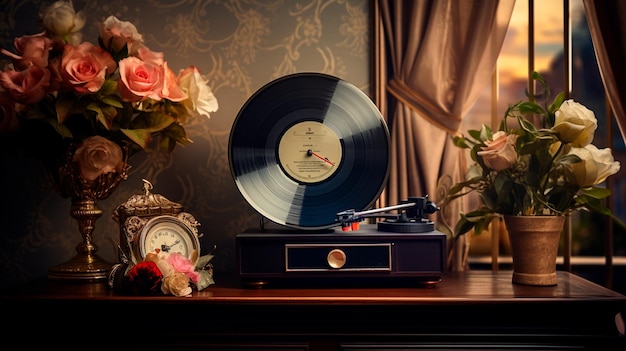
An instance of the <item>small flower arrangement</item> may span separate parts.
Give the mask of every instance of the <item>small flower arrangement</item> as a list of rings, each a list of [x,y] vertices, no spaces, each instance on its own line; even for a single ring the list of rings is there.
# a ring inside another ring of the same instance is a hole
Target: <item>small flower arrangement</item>
[[[621,226],[626,226],[603,205],[603,199],[610,195],[610,191],[599,185],[620,170],[620,163],[615,161],[610,148],[599,149],[591,143],[597,126],[597,121],[593,112],[572,99],[564,100],[564,94],[560,92],[548,106],[546,101],[550,95],[550,90],[544,78],[535,71],[531,77],[543,87],[543,93],[509,106],[495,134],[486,124],[479,130],[470,130],[467,136],[455,136],[453,140],[456,146],[469,150],[473,163],[467,171],[465,180],[452,186],[446,195],[441,207],[448,205],[453,200],[473,192],[478,193],[481,204],[479,208],[462,214],[454,229],[454,235],[461,235],[473,229],[477,234],[485,230],[491,221],[500,215],[561,216],[575,210],[584,209],[598,212],[611,217]],[[538,117],[539,121],[533,124],[533,116]]]
[[[93,183],[100,175],[123,172],[126,159],[137,152],[159,150],[171,152],[177,144],[187,144],[193,142],[187,137],[183,124],[191,118],[206,117],[218,109],[218,103],[205,79],[196,67],[190,65],[175,75],[162,54],[151,50],[144,44],[143,37],[133,24],[111,16],[99,25],[98,44],[82,41],[81,30],[87,22],[85,13],[75,11],[71,0],[54,2],[39,13],[44,32],[19,37],[14,40],[14,52],[4,49],[0,52],[12,61],[0,73],[0,105],[2,116],[0,131],[4,138],[12,136],[26,146],[27,153],[41,160],[49,168],[55,168],[66,159],[65,151],[72,145],[77,148],[73,160],[79,166],[81,180]]]
[[[143,261],[129,267],[124,265],[128,269],[120,279],[114,282],[112,288],[116,291],[123,294],[150,296],[163,294],[189,298],[194,290],[200,291],[210,285],[214,284],[212,268],[210,262],[213,257],[212,254],[201,256],[195,264],[181,254],[176,252],[169,253],[161,251],[147,254]]]

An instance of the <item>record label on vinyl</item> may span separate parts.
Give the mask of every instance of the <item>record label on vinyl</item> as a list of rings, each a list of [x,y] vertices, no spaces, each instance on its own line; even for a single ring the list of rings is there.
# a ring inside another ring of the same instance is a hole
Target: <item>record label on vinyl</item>
[[[313,121],[305,121],[297,123],[289,128],[279,140],[278,151],[278,162],[286,173],[297,181],[310,184],[326,180],[339,168],[342,154],[342,146],[339,138],[332,129],[322,123]]]
[[[318,73],[297,73],[274,80],[257,91],[243,106],[234,122],[229,139],[229,160],[231,172],[239,190],[249,204],[262,215],[277,224],[300,229],[322,229],[337,226],[336,213],[346,209],[365,210],[372,206],[382,191],[388,178],[390,154],[388,129],[379,111],[368,96],[350,83],[329,75]]]

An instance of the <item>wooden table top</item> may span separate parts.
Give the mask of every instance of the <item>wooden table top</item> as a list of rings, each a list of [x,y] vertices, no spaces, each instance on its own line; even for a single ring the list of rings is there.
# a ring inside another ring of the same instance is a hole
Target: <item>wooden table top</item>
[[[505,303],[575,301],[604,301],[614,303],[626,303],[626,296],[589,281],[572,273],[561,271],[557,272],[558,282],[557,286],[539,287],[512,284],[510,271],[468,271],[464,272],[450,272],[444,276],[441,282],[430,287],[414,287],[410,286],[392,287],[383,286],[369,287],[279,287],[250,288],[234,283],[222,283],[218,282],[199,292],[194,291],[191,298],[167,296],[128,296],[116,294],[103,283],[86,283],[64,282],[45,279],[28,284],[0,293],[1,299],[70,300],[99,300],[132,301],[144,299],[186,303],[191,302],[241,304],[252,303],[275,304],[326,304],[330,303],[353,304],[404,304],[417,305],[424,304]]]

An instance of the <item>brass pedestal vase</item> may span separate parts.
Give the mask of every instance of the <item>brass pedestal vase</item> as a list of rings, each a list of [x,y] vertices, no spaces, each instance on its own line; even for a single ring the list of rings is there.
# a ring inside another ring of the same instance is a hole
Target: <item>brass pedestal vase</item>
[[[77,220],[82,240],[76,247],[76,255],[68,261],[48,269],[48,279],[82,282],[99,282],[106,281],[110,270],[113,264],[102,259],[96,253],[98,248],[92,239],[96,221],[103,213],[97,205],[97,201],[107,198],[117,187],[121,181],[127,178],[129,166],[126,162],[120,172],[110,172],[99,176],[94,180],[89,181],[82,179],[79,175],[80,171],[77,164],[72,161],[72,149],[67,154],[67,160],[58,168],[50,171],[49,175],[53,186],[62,197],[71,199],[70,216]]]
[[[77,254],[68,261],[57,266],[50,268],[48,272],[48,278],[52,279],[91,282],[102,281],[106,279],[111,268],[112,264],[99,257],[96,253],[98,249],[97,245],[92,242],[92,234],[95,228],[95,221],[102,215],[102,211],[97,207],[95,200],[89,199],[72,199],[70,214],[73,218],[77,220],[79,231],[82,237],[82,241],[76,247]]]
[[[565,216],[503,216],[510,241],[513,263],[512,283],[536,286],[557,286],[556,261],[561,234],[564,226]]]

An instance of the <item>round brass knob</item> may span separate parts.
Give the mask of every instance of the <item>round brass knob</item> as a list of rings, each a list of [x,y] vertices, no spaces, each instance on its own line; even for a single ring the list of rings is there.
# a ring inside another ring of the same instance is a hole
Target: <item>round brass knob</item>
[[[330,267],[336,269],[340,268],[344,266],[347,260],[345,252],[344,252],[340,249],[333,249],[328,253],[327,257],[327,261]]]

